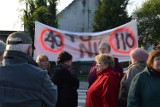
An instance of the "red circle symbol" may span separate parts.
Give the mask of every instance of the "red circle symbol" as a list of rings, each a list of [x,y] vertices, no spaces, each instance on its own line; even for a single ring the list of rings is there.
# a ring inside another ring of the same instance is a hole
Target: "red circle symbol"
[[[113,50],[119,53],[125,54],[129,54],[132,49],[136,48],[138,44],[137,43],[135,34],[128,28],[120,28],[111,33],[109,40],[109,42]],[[131,39],[132,37],[133,41],[132,42],[134,43],[132,47],[131,47],[126,50],[122,50],[118,49],[119,48],[115,46],[118,46],[116,45],[121,43],[119,42],[123,42],[123,46],[124,45],[126,41],[125,42],[126,38],[125,40],[124,37],[124,35],[122,35],[123,37],[121,40],[124,40],[122,41],[121,41],[115,42],[115,37],[116,39],[117,34],[121,34],[123,33],[122,32],[127,34],[128,33]]]
[[[64,47],[64,39],[63,35],[59,32],[49,29],[44,29],[41,34],[40,36],[40,40],[42,44],[42,45],[45,49],[50,51],[53,52],[57,52],[61,51]],[[43,37],[44,39],[45,33],[48,33],[46,32],[51,32],[55,33],[61,38],[62,42],[62,46],[56,49],[52,49],[51,47],[48,47],[46,43],[45,44]]]

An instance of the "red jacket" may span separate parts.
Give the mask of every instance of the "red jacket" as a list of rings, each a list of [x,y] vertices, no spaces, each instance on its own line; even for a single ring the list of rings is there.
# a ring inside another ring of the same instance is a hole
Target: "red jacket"
[[[100,72],[97,72],[98,78],[96,80],[91,86],[88,90],[87,93],[86,103],[86,107],[117,107],[118,99],[119,88],[120,80],[120,75],[118,75],[118,73],[113,72],[113,69],[112,68],[108,68]]]
[[[94,62],[91,67],[88,78],[89,87],[88,85],[89,88],[94,82],[97,78],[97,74],[96,76],[97,69],[96,62]],[[119,62],[118,63],[118,58],[114,58],[115,65],[114,68],[114,72],[119,73],[120,74],[120,78],[124,77],[123,76],[123,69]]]

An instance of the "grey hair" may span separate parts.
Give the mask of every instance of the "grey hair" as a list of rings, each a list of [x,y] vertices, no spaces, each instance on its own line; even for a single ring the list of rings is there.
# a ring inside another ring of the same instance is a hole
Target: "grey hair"
[[[32,45],[30,44],[17,44],[15,45],[8,45],[6,46],[6,50],[20,51],[26,53],[26,55],[29,47],[30,46]]]
[[[5,51],[6,45],[1,39],[0,42],[0,55],[3,55],[4,51]]]
[[[109,50],[109,53],[111,51],[111,47],[109,43],[103,41],[99,44],[98,48],[100,49],[103,45],[104,46]]]
[[[100,54],[95,57],[96,62],[103,62],[104,64],[108,64],[109,66],[109,67],[113,68],[114,66],[114,59],[112,55],[110,54]]]

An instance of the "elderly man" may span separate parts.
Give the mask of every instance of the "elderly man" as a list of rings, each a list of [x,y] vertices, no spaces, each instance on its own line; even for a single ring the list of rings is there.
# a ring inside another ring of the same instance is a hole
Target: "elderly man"
[[[32,41],[28,34],[24,32],[16,32],[11,34],[10,34],[6,42],[6,50],[5,50],[3,59],[2,63],[2,67],[0,67],[0,107],[55,107],[56,99],[56,90],[47,73],[41,69],[35,66],[36,64],[32,58],[31,56],[32,54]]]

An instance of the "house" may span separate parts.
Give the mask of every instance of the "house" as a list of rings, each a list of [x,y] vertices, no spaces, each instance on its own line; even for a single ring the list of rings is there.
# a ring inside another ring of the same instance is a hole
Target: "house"
[[[6,31],[8,30],[4,31],[0,30],[0,40],[3,40],[1,41],[6,42],[7,37],[12,33],[16,31]]]
[[[59,29],[68,31],[77,32],[92,32],[93,30],[93,26],[92,26],[94,18],[95,11],[96,11],[100,2],[100,0],[72,0],[74,1],[70,3],[72,4],[70,4],[63,10],[58,14],[60,18],[59,19]]]

